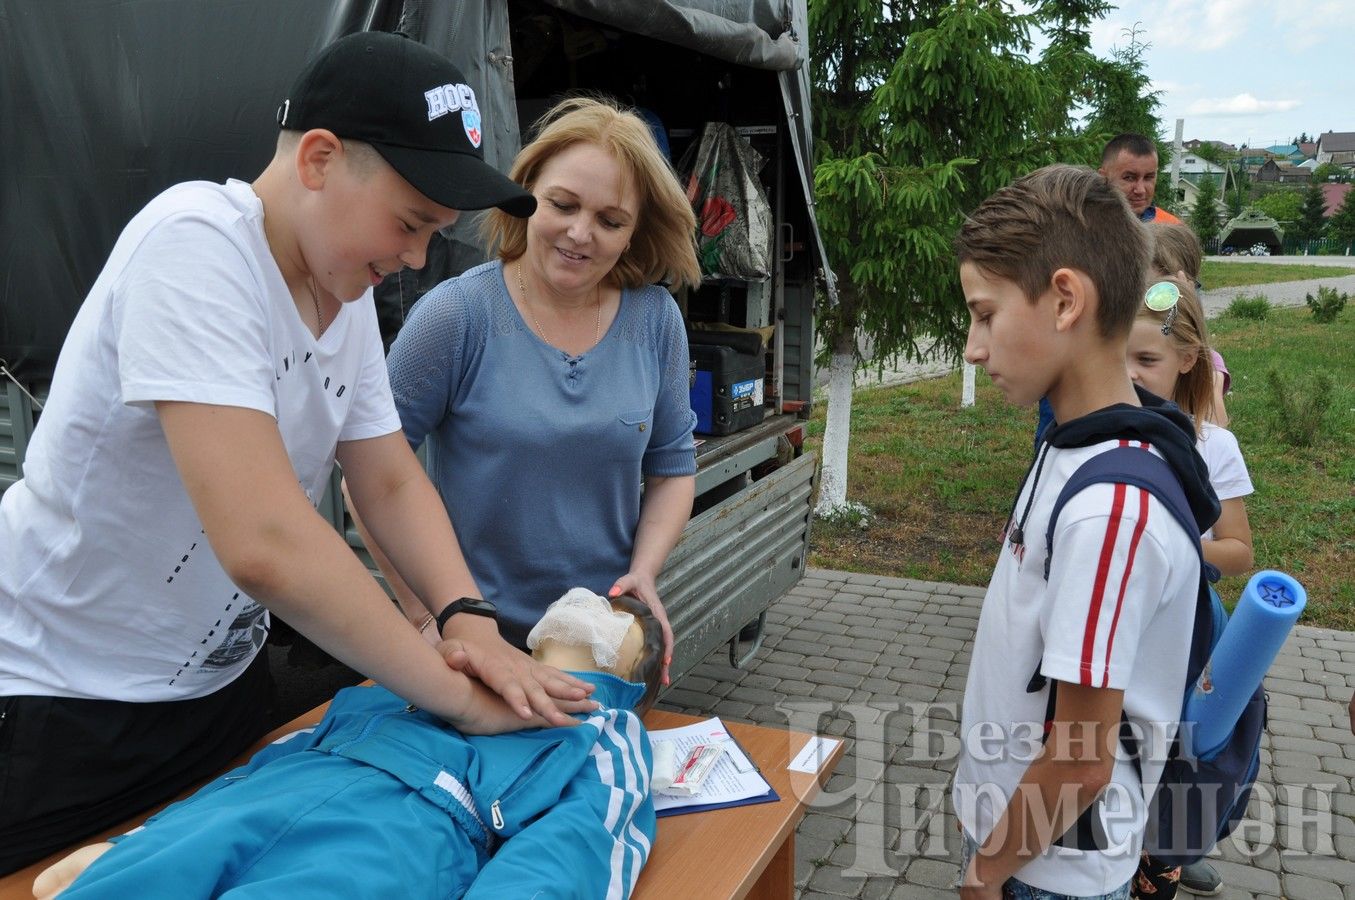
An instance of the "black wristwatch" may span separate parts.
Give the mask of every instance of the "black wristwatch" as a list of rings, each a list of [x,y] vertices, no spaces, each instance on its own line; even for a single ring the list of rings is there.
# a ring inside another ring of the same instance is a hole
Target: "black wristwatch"
[[[483,599],[467,597],[463,597],[449,603],[437,616],[436,620],[437,634],[441,635],[447,621],[453,616],[459,613],[465,613],[487,617],[493,620],[497,620],[497,610],[493,603]]]

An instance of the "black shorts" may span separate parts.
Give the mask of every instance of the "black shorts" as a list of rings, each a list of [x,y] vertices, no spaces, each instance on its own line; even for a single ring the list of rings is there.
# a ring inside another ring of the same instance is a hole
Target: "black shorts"
[[[0,876],[20,869],[93,834],[101,832],[215,774],[268,730],[275,720],[273,685],[265,648],[234,682],[206,697],[187,700],[142,703],[35,696],[0,696]]]

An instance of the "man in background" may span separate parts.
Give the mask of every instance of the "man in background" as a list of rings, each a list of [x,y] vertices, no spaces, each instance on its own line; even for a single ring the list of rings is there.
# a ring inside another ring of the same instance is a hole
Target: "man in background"
[[[1181,224],[1181,220],[1172,214],[1153,205],[1158,167],[1157,147],[1150,138],[1135,133],[1124,133],[1113,138],[1104,147],[1098,172],[1126,197],[1132,209],[1141,221],[1174,224]]]

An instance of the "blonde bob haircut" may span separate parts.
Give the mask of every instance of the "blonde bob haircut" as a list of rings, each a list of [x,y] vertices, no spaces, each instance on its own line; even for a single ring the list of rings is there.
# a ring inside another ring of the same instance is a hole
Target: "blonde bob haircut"
[[[533,192],[541,170],[550,158],[576,144],[589,143],[602,147],[618,159],[636,191],[638,205],[636,226],[629,245],[605,280],[622,288],[635,288],[662,281],[672,285],[700,286],[701,274],[696,254],[694,212],[674,172],[658,148],[647,124],[632,112],[607,99],[576,97],[559,102],[535,124],[536,137],[518,153],[510,172],[510,178]],[[521,257],[526,251],[527,221],[493,209],[486,216],[481,226],[488,245],[505,263]]]

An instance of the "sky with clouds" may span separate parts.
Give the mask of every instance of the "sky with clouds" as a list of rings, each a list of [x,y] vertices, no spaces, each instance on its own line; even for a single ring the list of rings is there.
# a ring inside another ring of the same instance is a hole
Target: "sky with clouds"
[[[1305,131],[1314,138],[1323,131],[1355,131],[1355,0],[1121,0],[1119,7],[1093,26],[1093,50],[1106,56],[1114,46],[1127,46],[1126,29],[1140,25],[1140,40],[1151,45],[1145,55],[1147,72],[1155,88],[1162,91],[1159,112],[1168,141],[1173,136],[1176,118],[1184,118],[1184,138],[1214,139],[1257,148],[1285,142]]]

